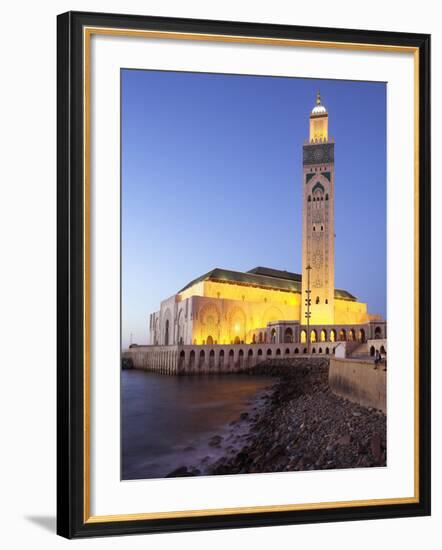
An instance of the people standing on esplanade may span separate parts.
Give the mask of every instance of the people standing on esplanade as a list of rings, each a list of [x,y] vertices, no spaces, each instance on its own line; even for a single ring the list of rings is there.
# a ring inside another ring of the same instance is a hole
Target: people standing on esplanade
[[[375,365],[375,369],[377,369],[379,364],[381,360],[381,356],[379,350],[376,350],[375,353],[375,357],[374,361]]]

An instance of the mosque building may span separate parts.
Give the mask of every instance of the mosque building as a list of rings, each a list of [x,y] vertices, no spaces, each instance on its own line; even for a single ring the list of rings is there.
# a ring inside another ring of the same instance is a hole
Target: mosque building
[[[160,310],[151,314],[149,320],[150,346],[202,346],[291,342],[303,343],[348,341],[365,342],[370,339],[386,339],[386,322],[379,316],[368,313],[367,306],[347,290],[335,288],[334,273],[334,175],[334,140],[328,136],[328,113],[318,93],[315,105],[310,114],[310,138],[303,144],[302,270],[301,274],[264,267],[256,267],[246,272],[215,268],[191,281],[175,294],[161,302]]]

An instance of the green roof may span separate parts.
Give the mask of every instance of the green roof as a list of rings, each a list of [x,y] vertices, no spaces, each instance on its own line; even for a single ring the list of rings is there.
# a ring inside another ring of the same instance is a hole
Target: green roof
[[[240,272],[218,268],[212,270],[191,281],[178,292],[180,293],[200,282],[205,281],[211,281],[243,284],[297,293],[301,293],[302,276],[300,274],[263,267],[257,267],[247,272]],[[356,302],[357,298],[345,290],[335,289],[335,298],[343,299]]]

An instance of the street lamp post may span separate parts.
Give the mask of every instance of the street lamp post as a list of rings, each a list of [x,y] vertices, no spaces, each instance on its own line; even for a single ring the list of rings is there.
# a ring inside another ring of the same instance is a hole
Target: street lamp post
[[[310,354],[310,320],[311,314],[310,310],[311,302],[310,276],[311,267],[309,263],[306,268],[307,272],[307,288],[306,292],[307,296],[305,300],[305,304],[307,308],[305,315],[307,323],[307,353]]]

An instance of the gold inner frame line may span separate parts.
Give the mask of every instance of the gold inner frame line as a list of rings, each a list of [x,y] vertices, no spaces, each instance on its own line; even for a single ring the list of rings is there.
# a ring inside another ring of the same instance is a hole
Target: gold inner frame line
[[[419,114],[419,49],[415,47],[375,44],[305,40],[197,33],[120,29],[104,27],[84,27],[83,31],[84,133],[83,161],[84,175],[84,198],[83,202],[84,214],[84,271],[83,275],[84,289],[84,400],[83,409],[84,431],[84,500],[84,523],[94,523],[141,520],[202,517],[221,515],[346,508],[351,507],[419,503],[419,308]],[[239,43],[311,48],[325,48],[379,52],[402,53],[412,53],[414,64],[414,240],[414,426],[414,495],[410,497],[278,505],[224,508],[94,516],[91,515],[90,506],[90,381],[90,239],[90,154],[91,50],[91,38],[93,34],[115,36]]]

